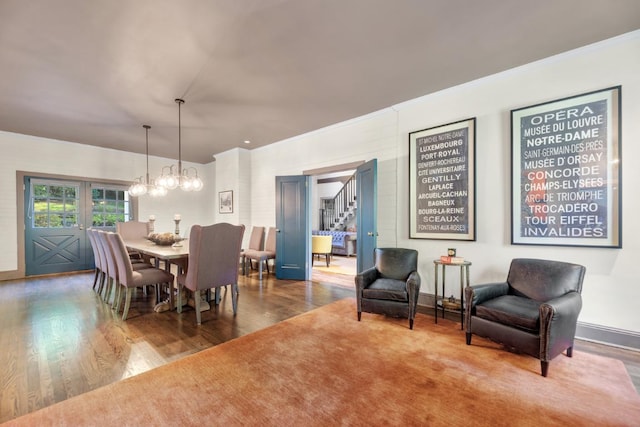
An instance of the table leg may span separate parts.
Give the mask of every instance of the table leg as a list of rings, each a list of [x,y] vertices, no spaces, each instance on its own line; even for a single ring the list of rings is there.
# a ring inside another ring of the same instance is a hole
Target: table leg
[[[464,319],[464,293],[463,295],[464,289],[464,280],[465,266],[461,266],[460,271],[460,308],[461,326],[461,330],[463,329]]]
[[[437,325],[438,319],[438,311],[437,313],[438,307],[437,303],[438,297],[438,264],[434,264],[435,290],[434,312],[435,316],[435,322]]]
[[[445,265],[442,265],[442,296],[443,300],[446,299],[446,270]],[[441,308],[442,317],[444,320],[445,316],[445,308],[444,301]]]

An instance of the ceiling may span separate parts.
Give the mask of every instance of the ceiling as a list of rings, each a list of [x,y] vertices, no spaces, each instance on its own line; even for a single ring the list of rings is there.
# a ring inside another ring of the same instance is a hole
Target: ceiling
[[[172,158],[178,158],[178,106],[173,99],[182,97],[182,159],[207,164],[215,154],[237,147],[252,149],[359,116],[436,91],[640,28],[640,0],[561,0],[201,0],[1,0],[0,5],[0,130],[63,140],[140,153],[145,153],[144,123],[150,125],[149,154]]]

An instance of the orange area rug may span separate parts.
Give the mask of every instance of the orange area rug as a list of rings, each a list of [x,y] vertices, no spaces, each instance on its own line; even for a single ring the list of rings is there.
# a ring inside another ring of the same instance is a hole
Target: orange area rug
[[[640,425],[640,400],[622,363],[616,360],[574,351],[574,357],[559,356],[551,362],[548,377],[542,378],[538,359],[506,352],[499,346],[476,336],[469,347],[458,323],[444,320],[435,325],[432,317],[418,314],[414,330],[409,330],[407,320],[364,313],[361,322],[356,320],[355,299],[345,299],[139,375],[75,397],[8,422],[7,425],[208,425],[241,426],[415,425],[444,426],[466,425],[509,426],[569,425]]]

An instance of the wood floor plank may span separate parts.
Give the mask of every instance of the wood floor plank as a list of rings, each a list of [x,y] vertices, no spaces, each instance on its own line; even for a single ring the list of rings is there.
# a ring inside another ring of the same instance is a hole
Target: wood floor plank
[[[156,303],[154,293],[135,292],[129,316],[126,322],[92,290],[93,274],[87,273],[23,280],[0,282],[0,418],[1,422],[154,368],[202,350],[264,328],[294,316],[346,297],[354,297],[353,276],[314,270],[313,281],[281,281],[266,273],[260,282],[257,271],[239,279],[238,315],[233,316],[230,293],[223,291],[220,305],[202,313],[202,326],[196,325],[194,309],[186,308],[181,314],[174,311],[156,313],[153,309]],[[637,388],[640,389],[640,353],[591,343],[576,343],[576,349],[623,360]]]

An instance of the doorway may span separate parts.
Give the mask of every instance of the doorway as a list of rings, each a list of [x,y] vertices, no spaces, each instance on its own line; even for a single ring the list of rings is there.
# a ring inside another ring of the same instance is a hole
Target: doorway
[[[356,212],[357,206],[355,180],[355,168],[343,170],[312,174],[312,234],[324,234],[337,233],[333,240],[333,247],[328,266],[324,255],[314,257],[312,264],[312,279],[316,281],[334,282],[353,287],[354,277],[356,273],[357,255],[355,244],[357,224]],[[343,235],[348,232],[348,237]]]

